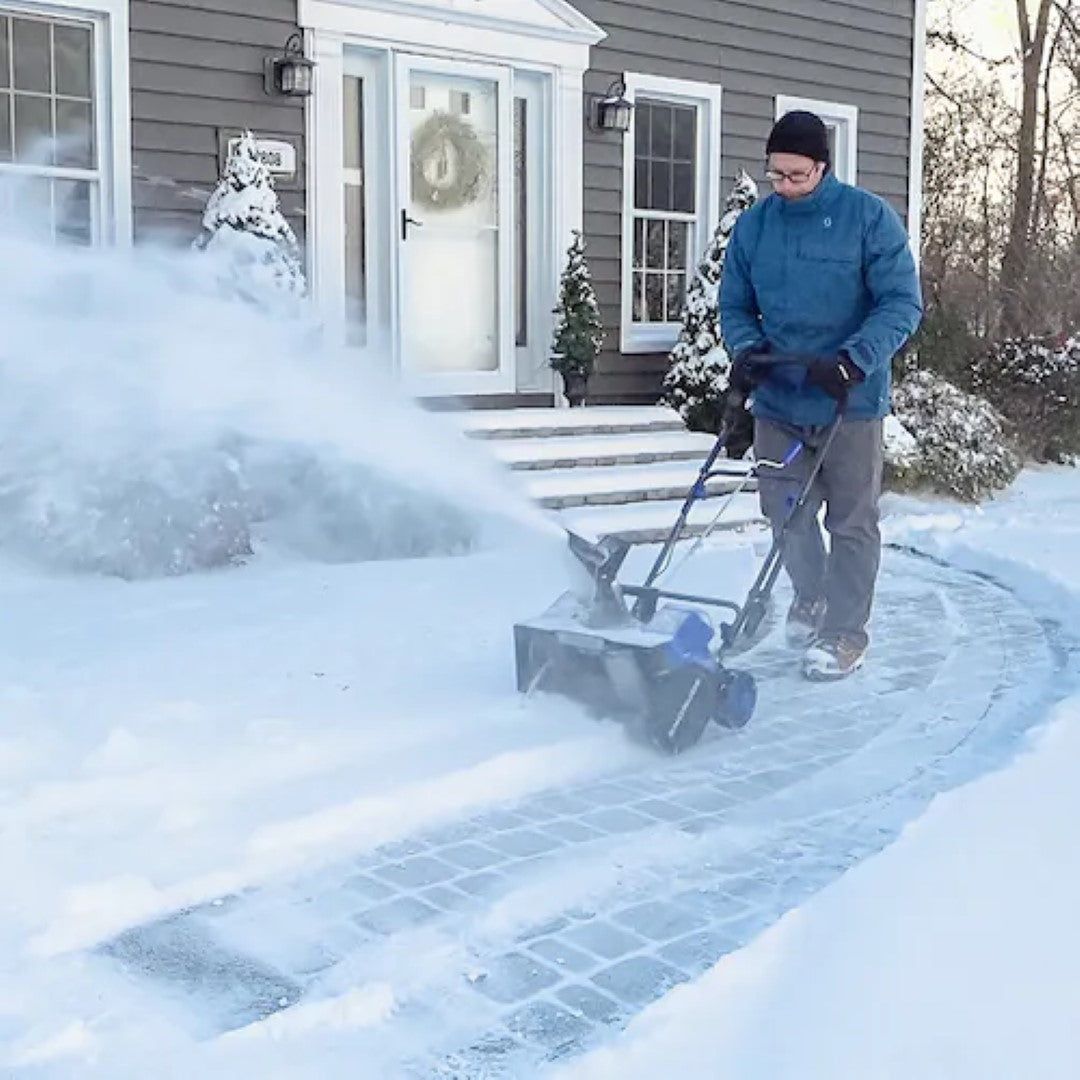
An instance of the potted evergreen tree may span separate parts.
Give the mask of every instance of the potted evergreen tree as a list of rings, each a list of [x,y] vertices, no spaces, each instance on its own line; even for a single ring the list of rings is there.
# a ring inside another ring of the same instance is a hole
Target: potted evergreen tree
[[[583,406],[587,395],[587,385],[603,342],[603,330],[596,298],[585,258],[585,243],[580,230],[574,230],[567,256],[567,264],[561,276],[558,303],[554,311],[556,319],[550,362],[550,366],[562,376],[565,396],[570,406]]]

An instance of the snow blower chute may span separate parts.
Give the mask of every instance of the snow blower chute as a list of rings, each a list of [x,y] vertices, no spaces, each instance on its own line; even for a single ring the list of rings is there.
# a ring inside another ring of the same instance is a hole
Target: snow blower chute
[[[565,593],[541,616],[514,626],[517,686],[520,693],[551,692],[576,700],[596,715],[619,718],[635,735],[674,755],[696,744],[710,721],[733,731],[747,725],[757,704],[757,687],[751,673],[726,666],[725,657],[754,643],[767,613],[769,599],[781,569],[785,539],[794,522],[807,511],[809,495],[842,420],[841,403],[792,506],[742,604],[724,599],[664,590],[657,585],[685,531],[691,508],[704,497],[709,479],[737,474],[716,465],[732,423],[746,402],[730,393],[726,419],[647,577],[642,585],[621,584],[616,578],[631,546],[617,537],[606,537],[595,543],[568,531],[570,550],[589,571],[591,594]],[[781,476],[807,448],[797,439],[782,461],[756,461],[749,470],[738,472],[744,482],[726,496],[716,515],[682,561],[693,555],[718,523],[730,502],[765,470]],[[808,364],[805,358],[777,357],[770,365]],[[715,623],[713,612],[727,612],[729,620]]]

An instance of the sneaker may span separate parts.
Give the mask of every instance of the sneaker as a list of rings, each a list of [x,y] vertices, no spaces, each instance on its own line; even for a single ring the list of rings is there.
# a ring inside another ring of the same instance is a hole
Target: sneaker
[[[831,681],[845,678],[861,668],[864,662],[867,646],[865,640],[849,634],[838,634],[818,638],[807,651],[804,658],[803,670],[806,678],[812,681]]]
[[[786,639],[789,646],[797,648],[805,648],[815,640],[825,615],[826,605],[823,599],[806,601],[796,598],[789,609],[786,622]]]

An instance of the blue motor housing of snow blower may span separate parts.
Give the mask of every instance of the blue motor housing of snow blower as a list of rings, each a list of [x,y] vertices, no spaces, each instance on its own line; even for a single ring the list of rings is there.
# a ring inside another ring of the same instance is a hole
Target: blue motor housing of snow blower
[[[518,690],[524,692],[544,691],[561,694],[580,703],[596,715],[619,719],[633,732],[668,753],[678,753],[697,743],[709,721],[731,729],[742,727],[750,720],[756,701],[755,683],[749,673],[726,670],[708,648],[716,632],[709,618],[697,609],[667,604],[646,624],[635,619],[623,607],[607,606],[603,625],[597,625],[597,607],[568,592],[540,617],[514,627]]]

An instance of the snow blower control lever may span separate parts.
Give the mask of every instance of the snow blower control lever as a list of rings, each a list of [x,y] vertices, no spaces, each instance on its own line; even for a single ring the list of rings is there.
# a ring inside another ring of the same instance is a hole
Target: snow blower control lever
[[[746,404],[742,397],[732,402],[715,443],[705,459],[643,584],[622,584],[616,579],[631,547],[627,541],[610,535],[595,543],[568,531],[570,550],[588,570],[592,586],[589,597],[568,591],[540,617],[514,627],[518,690],[525,693],[543,689],[575,699],[598,714],[617,717],[666,753],[677,753],[697,743],[709,721],[733,730],[748,724],[756,705],[756,685],[750,673],[726,668],[725,655],[753,644],[763,623],[779,573],[788,533],[810,509],[810,495],[844,417],[846,401],[840,400],[809,471],[799,483],[799,492],[784,524],[774,532],[772,545],[743,603],[660,588],[658,582],[669,569],[696,502],[708,498],[708,482],[718,477],[741,478],[724,499],[714,517],[679,560],[680,567],[698,551],[734,500],[751,482],[765,473],[782,476],[808,447],[798,438],[780,461],[759,460],[736,471],[717,465],[737,413]],[[771,354],[763,365],[769,369],[797,366],[807,369],[816,358]],[[713,645],[718,627],[706,609],[724,609],[734,618],[719,622],[719,644]]]

